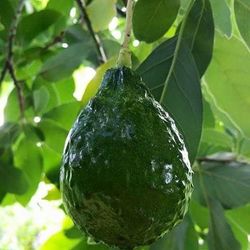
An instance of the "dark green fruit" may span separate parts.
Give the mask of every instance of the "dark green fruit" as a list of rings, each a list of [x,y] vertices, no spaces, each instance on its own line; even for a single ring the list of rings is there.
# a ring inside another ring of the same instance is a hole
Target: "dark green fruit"
[[[152,96],[138,75],[127,67],[120,67],[115,69],[108,70],[97,94],[81,112],[69,134],[66,144],[60,178],[64,204],[68,213],[79,228],[97,241],[101,241],[111,246],[117,246],[121,248],[132,248],[137,246],[150,244],[167,232],[175,225],[180,222],[186,212],[192,189],[192,172],[183,140],[177,129],[173,120],[169,115]]]

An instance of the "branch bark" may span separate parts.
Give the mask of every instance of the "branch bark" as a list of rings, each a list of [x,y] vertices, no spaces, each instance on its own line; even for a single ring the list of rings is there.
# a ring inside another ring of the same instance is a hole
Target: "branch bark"
[[[21,15],[25,0],[19,0],[17,7],[16,12],[9,30],[9,32],[7,44],[7,53],[3,68],[1,72],[0,79],[0,85],[8,72],[17,90],[21,118],[24,118],[24,106],[25,106],[24,102],[24,98],[22,88],[20,83],[22,82],[17,79],[15,72],[13,58],[14,52],[13,54],[13,49],[15,41],[17,29],[17,26]]]
[[[86,6],[84,0],[76,0],[77,3],[80,11],[81,13],[82,18],[85,22],[88,29],[93,40],[95,44],[96,48],[99,58],[100,63],[103,63],[107,61],[107,57],[104,50],[103,46],[99,37],[94,31],[90,20],[86,10]]]

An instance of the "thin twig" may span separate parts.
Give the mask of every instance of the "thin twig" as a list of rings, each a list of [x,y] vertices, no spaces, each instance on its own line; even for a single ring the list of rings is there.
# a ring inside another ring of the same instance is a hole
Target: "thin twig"
[[[66,31],[62,31],[61,33],[60,31],[60,34],[54,37],[52,41],[49,42],[43,47],[42,51],[46,51],[47,50],[58,43],[62,42],[65,32]]]
[[[96,47],[100,62],[101,63],[103,63],[107,61],[107,57],[104,50],[103,46],[99,37],[94,31],[90,20],[86,10],[85,2],[81,0],[76,0],[77,3],[80,11],[81,13],[82,18],[85,22],[90,33],[91,37],[92,37]]]
[[[16,12],[11,25],[9,31],[7,46],[7,53],[3,68],[1,72],[0,80],[0,84],[1,84],[5,77],[8,71],[10,75],[17,90],[17,92],[19,104],[21,116],[23,119],[24,115],[24,98],[22,89],[21,84],[20,86],[21,81],[17,80],[15,73],[13,58],[13,49],[15,41],[17,29],[17,26],[21,15],[25,0],[19,0],[17,7]]]

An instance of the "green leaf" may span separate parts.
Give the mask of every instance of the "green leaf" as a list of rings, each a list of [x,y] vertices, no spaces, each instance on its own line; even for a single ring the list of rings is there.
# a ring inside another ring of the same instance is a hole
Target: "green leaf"
[[[48,179],[54,184],[58,186],[59,182],[59,176],[61,161],[61,154],[57,152],[52,149],[45,143],[41,147],[44,165],[44,172],[45,172]]]
[[[33,84],[33,93],[35,90],[39,90],[41,88],[46,88],[47,91],[46,92],[48,91],[49,97],[46,107],[44,105],[44,108],[39,112],[43,113],[47,112],[53,108],[61,104],[61,99],[65,99],[67,100],[69,95],[72,95],[72,91],[71,93],[66,93],[68,94],[62,97],[64,98],[61,98],[60,87],[61,82],[57,82],[56,84],[52,84],[41,77],[38,76],[35,80]],[[71,84],[70,81],[69,84]],[[68,89],[71,90],[71,88]]]
[[[240,150],[239,154],[249,159],[250,159],[250,139],[243,139],[240,146]]]
[[[18,26],[17,31],[17,38],[18,40],[26,45],[32,41],[32,40],[43,32],[45,31],[52,25],[61,17],[60,13],[54,10],[50,10],[46,9],[38,12],[35,12],[22,18]]]
[[[109,27],[108,26],[113,17],[116,16],[116,8],[115,3],[116,5],[116,0],[93,0],[87,7],[86,9],[90,19],[92,25],[95,32],[97,32],[105,29]]]
[[[209,102],[207,102],[203,97],[203,127],[206,128],[214,128],[215,126],[215,118],[213,113]]]
[[[203,130],[202,133],[201,141],[204,142],[205,142],[214,146],[222,146],[222,147],[231,149],[233,145],[233,139],[229,135],[215,129],[209,128],[207,128]]]
[[[7,104],[4,110],[4,117],[6,122],[17,122],[20,116],[20,111],[18,102],[18,98],[16,88],[14,88],[11,92],[8,98]]]
[[[4,33],[4,37],[3,35],[4,39],[7,34],[14,15],[14,9],[10,1],[8,0],[1,0],[0,12],[1,22],[4,25],[5,29],[5,30],[1,31]],[[0,32],[0,36],[1,38],[1,34]]]
[[[50,201],[56,200],[60,200],[61,198],[61,194],[59,190],[55,185],[53,188],[48,191],[48,193],[43,199]]]
[[[72,227],[68,229],[65,229],[64,232],[67,237],[71,239],[80,238],[84,237],[83,236],[83,233],[75,226]]]
[[[227,35],[227,37],[230,37],[232,34],[231,14],[230,8],[225,0],[219,0],[221,1],[215,0],[210,0],[212,8],[214,19],[215,25],[219,30],[223,34]]]
[[[248,205],[249,206],[238,208],[239,209],[230,210],[226,212],[226,217],[231,226],[236,237],[240,242],[243,250],[248,250],[250,247],[250,243],[248,240],[248,239],[250,232],[250,206]]]
[[[234,6],[236,21],[241,35],[250,49],[250,4],[249,0],[235,0],[234,2]]]
[[[210,250],[240,250],[241,248],[239,242],[238,242],[233,234],[232,230],[227,222],[225,218],[223,209],[219,202],[214,200],[210,200],[209,202],[210,206],[210,215],[211,213],[208,240],[208,245]]]
[[[142,76],[143,80],[150,89],[155,98],[158,100],[162,99],[161,103],[176,121],[177,126],[182,133],[184,137],[189,154],[190,161],[193,162],[195,158],[199,144],[201,134],[202,122],[202,99],[200,87],[200,82],[198,72],[194,60],[190,51],[183,41],[177,49],[176,44],[176,37],[163,43],[154,50],[145,61],[141,64],[137,70],[138,73]],[[163,95],[163,87],[166,86],[166,91]]]
[[[14,152],[14,157],[15,165],[21,169],[23,170],[27,179],[29,184],[29,188],[28,190],[24,195],[20,196],[16,196],[18,201],[22,204],[26,205],[32,197],[36,191],[42,175],[43,165],[42,159],[39,148],[36,145],[33,141],[26,139],[28,138],[23,138],[17,146],[17,147]]]
[[[194,178],[194,184],[195,188],[194,197],[198,198],[202,205],[207,205],[207,198],[212,198],[217,199],[221,203],[223,207],[229,209],[241,206],[247,204],[250,200],[250,165],[246,163],[239,162],[228,159],[224,155],[219,155],[216,157],[212,157],[208,160],[203,162],[197,167]]]
[[[0,193],[5,192],[22,195],[23,194],[27,191],[29,186],[24,174],[23,171],[15,167],[13,163],[13,157],[12,153],[10,149],[0,149],[0,184],[1,182],[0,189]]]
[[[15,141],[20,134],[21,130],[19,125],[14,123],[4,123],[4,125],[2,126],[0,126],[0,147],[3,148],[7,148],[11,146]]]
[[[42,119],[38,126],[43,132],[45,136],[45,143],[52,149],[57,152],[57,153],[62,154],[64,145],[68,132],[67,130],[60,126],[55,122],[51,120],[47,119]]]
[[[63,231],[57,233],[52,236],[42,245],[41,250],[53,250],[57,249],[64,250],[68,250],[76,246],[82,240],[80,239],[71,239],[67,238]]]
[[[74,70],[83,62],[83,60],[87,58],[90,53],[91,49],[90,44],[86,43],[76,43],[66,49],[63,49],[59,51],[56,55],[48,59],[43,66],[40,72],[40,75],[45,79],[49,81],[57,81],[63,78],[65,78],[71,75]]]
[[[44,86],[42,86],[42,87],[38,89],[33,92],[33,99],[35,112],[38,113],[38,114],[43,112],[46,108],[48,104],[50,96],[49,93],[48,89]]]
[[[158,39],[163,36],[172,25],[176,18],[180,5],[179,0],[157,0],[159,1],[151,0],[138,0],[136,4],[134,9],[133,22],[133,28],[135,36],[139,40],[148,42],[152,42]]]
[[[189,212],[193,222],[197,225],[203,230],[208,228],[209,224],[209,210],[205,207],[202,206],[197,202],[193,199],[191,199],[191,201],[189,205]]]
[[[80,108],[80,103],[78,102],[71,102],[73,103],[69,103],[58,106],[47,113],[44,114],[42,118],[49,119],[54,121],[67,130],[68,130],[71,128],[73,123],[76,118]]]
[[[5,27],[0,21],[0,31],[2,31],[6,28]]]
[[[248,53],[247,49],[241,41],[234,37],[228,39],[217,33],[216,40],[212,63],[211,63],[205,76],[205,86],[213,98],[216,103],[217,107],[226,113],[234,124],[245,136],[250,137],[250,128],[248,119],[245,118],[249,116],[250,104],[249,100],[250,90],[249,86],[250,78],[249,72],[250,64],[250,53]]]
[[[209,0],[196,0],[191,10],[188,14],[184,29],[183,36],[188,43],[190,50],[191,50],[201,77],[206,70],[210,62],[212,57],[214,38],[214,24],[212,12],[211,7]]]
[[[54,86],[57,92],[58,96],[59,99],[61,104],[66,103],[72,102],[76,100],[75,99],[73,96],[73,94],[75,90],[75,83],[73,78],[71,77],[69,78],[64,79],[61,81],[59,81],[54,84]]]
[[[55,10],[66,16],[68,16],[70,11],[73,6],[73,1],[71,0],[64,0],[62,5],[61,2],[57,0],[50,0],[47,5],[46,8],[46,9],[50,9]]]
[[[164,249],[173,250],[194,250],[199,249],[198,242],[198,236],[194,229],[194,226],[191,219],[187,216],[186,217],[178,226],[177,226],[168,233],[161,239],[155,243],[150,247],[150,250],[160,250]]]

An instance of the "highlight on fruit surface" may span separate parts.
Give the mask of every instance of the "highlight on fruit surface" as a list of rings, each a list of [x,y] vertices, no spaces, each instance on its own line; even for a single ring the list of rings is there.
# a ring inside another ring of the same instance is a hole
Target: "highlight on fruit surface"
[[[61,189],[66,210],[80,230],[90,236],[96,241],[100,241],[111,246],[129,249],[139,246],[150,244],[161,237],[182,220],[187,210],[192,190],[192,172],[183,139],[171,117],[153,97],[139,76],[132,70],[124,66],[108,70],[96,95],[80,113],[69,134],[66,142],[60,176]]]

